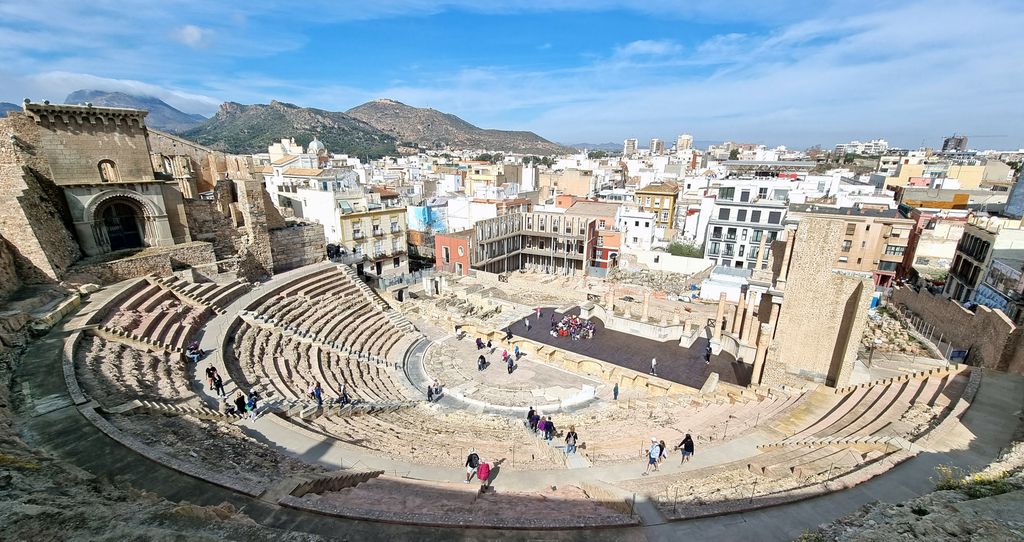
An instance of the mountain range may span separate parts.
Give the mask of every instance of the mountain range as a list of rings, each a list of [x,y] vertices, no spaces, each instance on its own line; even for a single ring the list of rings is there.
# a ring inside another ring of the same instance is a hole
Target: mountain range
[[[5,117],[8,112],[13,111],[20,111],[22,108],[18,105],[13,103],[5,102],[0,102],[0,118]]]
[[[270,104],[245,105],[232,102],[223,103],[215,115],[200,125],[182,134],[186,138],[229,153],[246,154],[266,152],[269,144],[281,139],[294,137],[299,144],[306,145],[315,137],[319,138],[331,152],[362,156],[377,157],[396,153],[395,137],[344,113],[302,107],[272,100]]]
[[[427,108],[418,108],[388,99],[377,99],[348,110],[347,114],[395,137],[400,144],[409,143],[424,149],[443,149],[447,147],[459,149],[474,149],[544,155],[568,152],[567,148],[547,140],[532,132],[485,129],[480,128],[454,115]]]
[[[232,102],[222,104],[216,114],[208,119],[198,115],[185,113],[154,97],[95,90],[78,90],[67,96],[66,103],[92,103],[98,106],[136,108],[149,111],[146,121],[151,127],[172,132],[225,152],[246,154],[265,152],[268,145],[283,138],[294,138],[304,146],[316,136],[333,152],[366,157],[378,157],[397,152],[398,147],[417,147],[423,149],[476,149],[545,155],[566,152],[570,149],[547,140],[531,132],[482,129],[454,115],[427,108],[417,108],[389,99],[373,100],[344,112],[307,108],[279,101],[263,104],[246,105]]]
[[[132,95],[120,92],[111,92],[96,90],[78,90],[66,96],[65,103],[70,104],[76,104],[91,103],[96,106],[103,107],[118,107],[147,110],[146,124],[155,128],[175,133],[181,133],[201,124],[207,119],[201,115],[185,113],[154,97]]]

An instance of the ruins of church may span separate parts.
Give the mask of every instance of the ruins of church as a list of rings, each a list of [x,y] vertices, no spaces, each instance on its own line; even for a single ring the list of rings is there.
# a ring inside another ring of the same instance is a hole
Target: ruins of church
[[[284,220],[273,205],[249,157],[229,155],[147,127],[144,122],[147,112],[139,110],[25,101],[22,112],[15,112],[0,120],[0,185],[3,189],[0,235],[3,239],[4,262],[10,262],[16,281],[4,285],[5,292],[24,284],[53,283],[73,277],[72,282],[103,284],[154,273],[163,275],[186,270],[210,281],[229,273],[252,281],[323,259],[324,235],[322,225]]]

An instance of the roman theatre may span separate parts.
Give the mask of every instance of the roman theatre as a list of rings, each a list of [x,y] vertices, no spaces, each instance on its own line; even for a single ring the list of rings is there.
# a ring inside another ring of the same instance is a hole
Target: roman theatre
[[[63,364],[67,391],[82,415],[105,435],[188,486],[216,487],[209,499],[236,499],[268,514],[299,514],[313,525],[346,517],[383,538],[431,525],[441,537],[455,536],[448,529],[500,528],[556,531],[588,537],[640,537],[644,526],[686,527],[688,520],[766,509],[828,495],[899,474],[889,472],[916,456],[934,454],[959,427],[982,381],[982,369],[953,365],[840,386],[810,380],[769,383],[773,361],[784,357],[786,344],[754,337],[777,323],[784,330],[786,311],[773,312],[770,298],[782,285],[769,285],[760,308],[751,302],[711,305],[707,315],[677,310],[641,288],[623,302],[625,290],[579,291],[553,278],[539,281],[526,275],[458,277],[437,273],[404,294],[405,302],[385,301],[348,266],[325,262],[281,273],[266,282],[192,282],[178,275],[135,278],[96,292],[65,326]],[[552,324],[574,314],[595,324],[594,338],[552,337]],[[471,449],[492,466],[491,490],[466,482],[464,462]],[[557,435],[547,442],[524,424],[530,406],[555,423]],[[257,420],[228,412],[239,392],[261,396]],[[668,444],[668,455],[657,472],[643,475],[651,437]],[[210,391],[204,372],[213,365],[226,381],[227,401]],[[685,465],[674,448],[686,433],[694,437],[697,454]],[[188,363],[183,350],[194,337],[208,353],[199,363]],[[567,454],[563,435],[573,426],[580,437],[576,453]],[[501,358],[518,347],[521,355],[510,374]],[[441,397],[427,402],[426,388],[440,383]],[[317,382],[323,389],[321,406],[308,393]],[[658,357],[658,376],[650,374],[650,357]],[[478,369],[480,354],[489,364]]]

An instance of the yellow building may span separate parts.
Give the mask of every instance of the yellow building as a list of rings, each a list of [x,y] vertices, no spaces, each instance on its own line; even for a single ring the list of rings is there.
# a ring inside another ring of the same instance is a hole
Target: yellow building
[[[676,206],[679,190],[678,185],[672,182],[654,182],[636,190],[635,195],[635,201],[640,211],[654,213],[656,228],[669,229],[674,228],[674,219],[676,211]],[[666,233],[666,239],[672,236]]]
[[[361,205],[357,202],[351,202],[347,205],[342,204],[342,214],[340,218],[341,245],[348,253],[348,257],[356,264],[358,273],[384,277],[408,273],[406,207],[395,205],[390,206],[372,201],[377,198],[369,198]]]

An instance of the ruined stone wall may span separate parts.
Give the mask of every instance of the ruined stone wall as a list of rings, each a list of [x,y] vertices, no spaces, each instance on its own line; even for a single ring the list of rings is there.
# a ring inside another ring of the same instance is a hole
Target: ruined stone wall
[[[212,244],[203,242],[194,242],[171,247],[145,250],[136,255],[111,261],[76,265],[70,271],[68,277],[75,282],[92,282],[100,284],[108,284],[152,274],[166,276],[179,269],[192,266],[201,266],[213,264],[216,260]]]
[[[211,242],[216,256],[219,260],[227,259],[236,256],[243,235],[233,224],[230,218],[222,213],[216,201],[198,200],[185,200],[184,205],[188,222],[188,226],[194,240]]]
[[[189,160],[191,169],[195,179],[197,192],[204,192],[212,190],[218,178],[222,178],[217,174],[224,169],[217,169],[218,161],[216,156],[224,154],[198,144],[161,131],[150,128],[148,131],[149,143],[152,152],[168,156],[186,156]]]
[[[251,273],[258,275],[262,274],[268,277],[273,274],[273,258],[263,194],[265,190],[262,181],[248,180],[237,180],[235,184],[238,196],[238,209],[243,218],[246,237],[243,249],[240,253],[244,252],[244,258]]]
[[[1017,327],[1002,311],[983,306],[977,306],[977,312],[970,311],[947,298],[930,294],[925,290],[917,292],[910,288],[895,287],[889,304],[906,307],[935,328],[935,333],[939,334],[956,348],[969,350],[968,363],[988,368],[1024,374],[1024,327]]]
[[[778,352],[774,359],[770,350],[762,383],[773,385],[781,383],[779,375],[782,371],[810,380],[836,386],[846,385],[853,370],[859,340],[863,332],[874,286],[869,276],[834,271],[832,267],[837,260],[845,225],[838,220],[804,218],[795,232],[791,232],[793,246],[786,277],[784,295],[774,340]]]
[[[281,229],[269,230],[272,250],[274,274],[322,261],[325,257],[326,240],[323,226],[319,224],[295,224]]]
[[[40,130],[32,117],[14,111],[0,121],[0,234],[10,243],[17,273],[23,281],[30,284],[52,282],[58,280],[72,263],[80,257],[81,251],[68,227],[69,216],[66,202],[59,188],[47,177],[50,167],[41,150]]]

